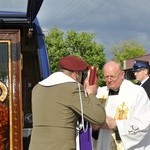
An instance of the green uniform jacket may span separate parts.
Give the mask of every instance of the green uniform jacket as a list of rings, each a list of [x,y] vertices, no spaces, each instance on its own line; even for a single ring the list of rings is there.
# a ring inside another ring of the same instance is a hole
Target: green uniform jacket
[[[47,87],[37,84],[32,91],[32,100],[33,122],[33,127],[31,136],[31,140],[29,150],[75,150],[76,145],[75,141],[76,135],[76,124],[77,120],[81,114],[81,110],[79,94],[78,85],[76,82],[71,82],[69,83],[65,83],[53,86]],[[81,86],[81,91],[83,106],[84,118],[88,121],[94,124],[102,124],[105,120],[105,111],[99,104],[97,99],[94,94],[91,94],[86,97],[84,91]]]

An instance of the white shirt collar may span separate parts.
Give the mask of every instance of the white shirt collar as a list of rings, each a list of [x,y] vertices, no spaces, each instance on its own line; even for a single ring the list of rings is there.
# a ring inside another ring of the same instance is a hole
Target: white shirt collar
[[[38,83],[44,86],[51,86],[60,84],[70,82],[78,82],[76,81],[70,77],[66,75],[62,72],[56,72],[50,75],[50,76],[43,80]]]
[[[142,82],[141,80],[141,85],[145,83],[148,79],[150,77],[145,78]]]

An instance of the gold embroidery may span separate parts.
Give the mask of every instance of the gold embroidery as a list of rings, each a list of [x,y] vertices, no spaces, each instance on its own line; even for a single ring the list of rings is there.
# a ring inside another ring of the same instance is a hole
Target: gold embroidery
[[[121,140],[117,141],[115,138],[115,133],[112,133],[112,137],[111,146],[111,150],[123,150],[124,149],[123,146],[124,148],[122,141]]]
[[[116,110],[114,118],[116,120],[120,120],[127,119],[129,110],[126,104],[124,103],[126,102],[122,102],[117,108],[116,106]],[[112,150],[123,150],[123,146],[124,148],[122,141],[121,140],[117,141],[115,137],[115,133],[112,133],[112,137],[111,146]]]
[[[103,96],[99,98],[99,101],[101,105],[105,103],[107,99],[107,97],[108,96],[104,95]]]
[[[114,118],[116,120],[120,120],[127,119],[129,109],[128,108],[125,103],[124,101],[121,105],[116,108],[116,112]]]

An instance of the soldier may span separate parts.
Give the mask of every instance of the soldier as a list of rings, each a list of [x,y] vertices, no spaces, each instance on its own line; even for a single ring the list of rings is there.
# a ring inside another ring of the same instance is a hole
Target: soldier
[[[89,85],[88,80],[85,81],[85,91],[83,85],[80,84],[82,80],[82,72],[88,69],[88,64],[78,57],[70,55],[60,59],[59,63],[60,71],[54,73],[44,80],[40,82],[33,88],[32,95],[32,101],[33,123],[33,128],[31,136],[31,142],[28,150],[76,150],[76,124],[78,119],[81,118],[82,127],[84,128],[84,119],[94,124],[101,125],[105,122],[106,116],[104,108],[100,106],[96,96],[97,89],[97,85]]]

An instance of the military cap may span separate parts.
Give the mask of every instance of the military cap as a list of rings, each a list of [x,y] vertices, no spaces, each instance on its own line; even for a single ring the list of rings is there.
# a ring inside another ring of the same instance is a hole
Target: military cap
[[[70,55],[66,56],[60,59],[59,64],[60,68],[62,68],[72,71],[83,71],[87,69],[88,67],[88,65],[85,61],[78,57],[73,55]]]
[[[135,60],[134,63],[132,70],[133,71],[135,72],[141,69],[150,69],[149,62],[148,61],[140,60]]]

